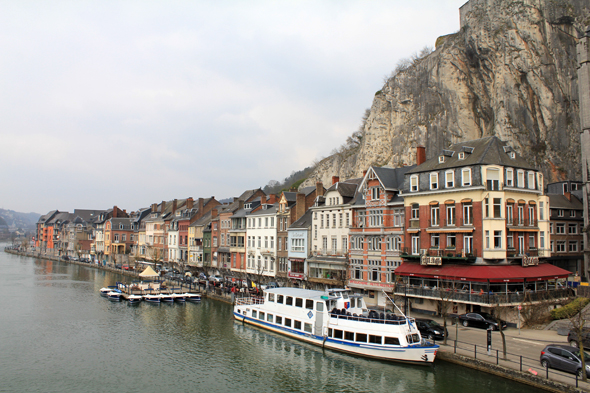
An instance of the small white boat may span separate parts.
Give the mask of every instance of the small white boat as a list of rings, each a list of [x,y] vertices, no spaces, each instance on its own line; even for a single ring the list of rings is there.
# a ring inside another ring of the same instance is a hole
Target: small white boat
[[[108,293],[116,289],[116,286],[110,286],[108,287],[104,287],[100,289],[100,295],[104,297],[107,297]]]
[[[186,297],[185,294],[172,294],[174,301],[179,302],[184,302],[186,301]]]
[[[143,295],[143,299],[147,302],[154,303],[160,303],[161,301],[161,295],[157,294],[149,294],[147,295]]]
[[[122,296],[122,292],[120,290],[114,289],[116,290],[111,290],[111,291],[107,293],[107,298],[112,301],[120,301]]]
[[[162,303],[163,302],[174,302],[174,298],[173,294],[160,294]]]
[[[130,304],[136,304],[142,301],[143,297],[140,295],[136,295],[132,294],[128,296],[127,299],[128,300]]]
[[[186,293],[182,294],[185,296],[186,301],[193,302],[200,302],[201,300],[201,295],[192,293]]]

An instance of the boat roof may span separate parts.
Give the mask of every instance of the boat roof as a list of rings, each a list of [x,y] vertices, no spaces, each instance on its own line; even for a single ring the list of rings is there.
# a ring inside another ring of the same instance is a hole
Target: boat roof
[[[266,293],[272,293],[279,294],[287,296],[296,296],[308,298],[319,298],[322,296],[329,296],[326,292],[322,291],[305,289],[297,288],[285,287],[276,288],[270,289],[265,290]]]

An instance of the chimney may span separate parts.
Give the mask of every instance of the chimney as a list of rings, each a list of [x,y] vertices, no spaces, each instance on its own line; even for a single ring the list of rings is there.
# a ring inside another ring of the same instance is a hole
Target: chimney
[[[296,196],[296,209],[294,221],[298,220],[300,218],[304,215],[306,210],[305,201],[305,194],[303,193],[297,193]]]
[[[154,213],[157,211],[157,204],[155,203],[153,203],[151,207],[151,212]]]
[[[118,209],[118,207],[116,206],[114,206],[113,209],[112,217],[115,218],[117,217]]]
[[[266,196],[264,195],[263,194],[260,198],[260,201],[261,209],[265,203],[266,205]]]
[[[192,197],[188,197],[190,198],[187,198],[187,200],[186,204],[188,209],[192,209],[193,207],[194,202]]]
[[[211,210],[212,214],[212,218],[214,218],[218,217],[218,212],[217,208],[214,208]]]
[[[239,209],[243,209],[244,207],[244,201],[240,199],[238,200],[239,208]]]
[[[323,196],[323,188],[324,190],[323,183],[321,182],[316,182],[316,197],[321,196]]]
[[[204,202],[203,198],[199,198],[198,201],[198,210],[201,214],[202,213],[204,206]]]
[[[173,200],[172,209],[172,213],[173,215],[176,211],[177,207],[177,199],[175,199]]]
[[[426,160],[426,154],[425,147],[423,146],[418,146],[416,149],[416,165],[420,165],[424,163]]]
[[[166,201],[162,201],[161,206],[161,213],[163,216],[166,206]]]
[[[332,185],[333,185],[339,182],[339,176],[332,176]]]
[[[564,192],[564,196],[570,201],[571,201],[571,192]]]
[[[277,199],[276,194],[271,194],[267,197],[269,197],[269,199],[268,203],[271,204],[271,205],[276,203],[277,201]]]
[[[234,203],[238,201],[239,198],[237,197],[233,197],[233,201]]]
[[[363,173],[363,177],[365,177],[367,173],[367,170],[364,170]]]

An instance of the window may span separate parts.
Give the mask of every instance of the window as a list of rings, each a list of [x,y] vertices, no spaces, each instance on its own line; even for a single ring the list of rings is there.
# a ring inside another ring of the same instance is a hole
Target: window
[[[554,233],[554,224],[552,223],[550,223],[549,229],[550,229],[549,233],[552,234]]]
[[[419,190],[418,181],[418,176],[416,175],[412,175],[410,178],[410,191],[417,191]]]
[[[558,211],[557,209],[557,216],[560,217],[564,217],[564,211],[563,209],[559,209]]]
[[[510,169],[510,168],[506,170],[506,182],[505,182],[507,187],[512,187],[513,185],[513,180],[514,174],[513,169]]]
[[[345,254],[347,253],[347,237],[342,237],[342,253]]]
[[[438,249],[440,248],[440,238],[439,234],[432,234],[431,237],[431,248]]]
[[[569,244],[569,252],[578,252],[578,242],[576,241],[570,241]]]
[[[304,323],[304,331],[308,333],[312,333],[312,325],[308,323]]]
[[[403,225],[403,210],[401,209],[395,209],[394,212],[394,227],[399,227]]]
[[[500,171],[498,169],[494,168],[489,168],[486,172],[486,186],[488,190],[499,190]]]
[[[487,230],[485,232],[485,248],[488,249],[490,248],[490,232],[491,231]]]
[[[446,218],[447,222],[446,225],[449,226],[454,226],[455,224],[455,205],[451,204],[447,204],[449,205],[446,205]]]
[[[417,204],[413,204],[411,208],[411,219],[419,219],[419,205]]]
[[[437,205],[433,206],[431,206],[431,226],[439,226],[439,206]]]
[[[545,248],[545,233],[546,232],[542,231],[540,233],[540,248],[543,249]]]
[[[472,204],[470,203],[465,203],[467,204],[463,204],[463,225],[473,225],[472,218]]]
[[[501,214],[502,200],[501,198],[493,198],[493,206],[494,218],[501,218]]]
[[[335,213],[332,215],[333,219],[333,223],[332,227],[335,228],[336,228],[337,214]]]
[[[383,226],[383,210],[381,209],[377,209],[375,210],[370,210],[369,213],[369,225],[372,227],[379,227]]]
[[[540,220],[544,220],[544,203],[545,202],[541,201],[539,203],[539,218]]]
[[[438,189],[438,173],[431,173],[430,176],[430,188],[431,190],[435,190]]]
[[[485,197],[487,198],[484,198],[484,216],[485,218],[489,218],[490,217],[489,212],[489,197]]]
[[[291,327],[292,324],[292,320],[289,318],[285,318],[285,321],[284,326],[289,327]]]
[[[517,181],[517,187],[522,188],[524,188],[524,171],[520,170],[518,170],[517,175],[518,176]]]
[[[557,241],[556,244],[556,252],[565,252],[566,244],[566,242],[564,241]]]
[[[343,213],[339,213],[339,228],[342,228],[343,226]]]
[[[471,186],[471,168],[463,168],[462,171],[462,186]]]
[[[371,190],[371,199],[374,200],[379,200],[380,198],[380,188],[378,187],[372,187]]]
[[[529,234],[529,249],[532,249],[536,248],[535,242],[536,238],[537,237],[533,234]]]
[[[565,223],[557,223],[556,226],[556,234],[565,234]]]
[[[534,172],[528,172],[528,188],[531,189],[535,189],[535,179]]]
[[[445,174],[446,184],[446,188],[453,188],[454,186],[454,171],[447,171]]]
[[[452,234],[448,234],[447,237],[447,241],[446,248],[451,249],[455,249],[456,247],[456,235]]]
[[[337,254],[337,239],[336,237],[332,237],[332,255]]]
[[[502,231],[494,231],[494,248],[497,249],[501,249],[502,247]]]
[[[576,214],[575,210],[570,210],[570,217],[575,217],[576,215]]]

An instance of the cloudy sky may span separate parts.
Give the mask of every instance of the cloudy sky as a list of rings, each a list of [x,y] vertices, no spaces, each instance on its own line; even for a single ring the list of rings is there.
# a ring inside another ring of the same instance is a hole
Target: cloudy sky
[[[192,196],[226,198],[289,176],[290,172],[308,167],[314,159],[327,156],[358,128],[363,111],[371,106],[373,96],[399,60],[435,43],[436,37],[459,30],[459,8],[466,0],[308,1],[0,1],[0,208],[43,214],[54,209],[72,211],[76,208],[106,209],[115,205],[130,211],[159,201]]]

